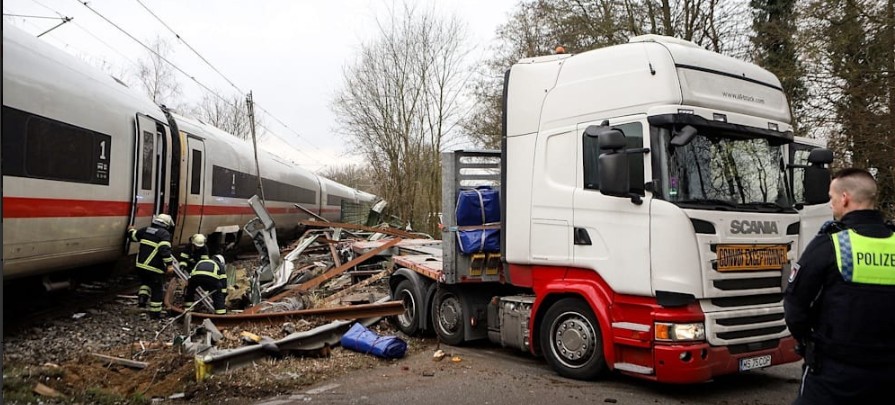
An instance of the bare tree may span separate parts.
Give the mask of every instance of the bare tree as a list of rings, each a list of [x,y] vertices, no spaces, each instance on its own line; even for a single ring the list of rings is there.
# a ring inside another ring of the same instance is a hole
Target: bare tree
[[[879,200],[883,209],[895,215],[895,151],[895,113],[895,33],[893,11],[893,0],[813,0],[806,3],[800,31],[802,40],[806,45],[805,57],[811,68],[806,80],[809,91],[808,115],[804,118],[812,121],[815,135],[826,139],[838,158],[836,166],[855,166],[874,170],[880,186]]]
[[[375,182],[371,174],[371,170],[368,166],[357,164],[351,164],[342,166],[329,166],[320,171],[319,174],[329,179],[350,187],[360,190],[379,195],[379,191],[374,188]]]
[[[214,126],[241,139],[251,141],[251,123],[248,115],[245,95],[237,94],[229,96],[217,96],[223,92],[219,91],[214,94],[206,93],[200,102],[190,109],[193,115],[207,124]],[[264,123],[256,113],[255,118],[256,137],[261,140],[266,132]]]
[[[796,131],[801,134],[808,132],[799,125],[799,119],[803,113],[807,97],[804,81],[805,68],[803,62],[799,58],[799,49],[796,43],[796,12],[795,8],[796,0],[751,0],[751,5],[753,9],[753,26],[754,34],[751,39],[754,46],[753,60],[757,63],[775,74],[780,80],[784,91],[790,102]]]
[[[180,102],[181,90],[174,68],[164,61],[170,56],[171,51],[170,44],[160,37],[156,37],[150,45],[151,50],[147,56],[138,60],[135,76],[137,83],[155,103],[171,106]]]
[[[384,20],[378,21],[379,30],[378,37],[361,45],[357,61],[343,72],[344,86],[336,96],[333,106],[345,133],[360,154],[367,158],[380,195],[389,201],[394,213],[422,230],[433,232],[438,223],[430,213],[440,212],[440,175],[439,152],[456,134],[461,111],[461,92],[469,76],[462,62],[467,51],[463,45],[465,27],[456,17],[444,19],[437,17],[433,11],[421,12],[405,4],[400,10],[392,10]]]
[[[500,146],[503,73],[521,58],[551,54],[557,46],[562,46],[567,52],[578,53],[592,49],[626,42],[633,36],[645,34],[657,34],[673,36],[692,41],[714,51],[742,58],[749,58],[749,25],[748,0],[596,0],[592,1],[572,0],[531,0],[520,3],[510,19],[497,30],[497,44],[494,48],[493,56],[483,63],[485,67],[475,82],[471,96],[476,100],[473,115],[464,122],[464,128],[478,145],[492,148]]]

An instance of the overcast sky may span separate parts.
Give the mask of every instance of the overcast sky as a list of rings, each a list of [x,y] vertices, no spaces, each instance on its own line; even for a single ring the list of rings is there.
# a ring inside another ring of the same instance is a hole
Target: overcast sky
[[[283,151],[279,137],[300,151],[289,157],[313,171],[328,165],[358,161],[337,129],[335,118],[330,108],[333,97],[341,87],[343,68],[353,63],[360,44],[376,36],[376,16],[383,17],[390,7],[397,7],[401,3],[382,0],[90,0],[88,6],[148,46],[158,35],[172,46],[171,61],[203,84],[227,96],[237,91],[173,35],[162,23],[166,24],[243,92],[252,91],[256,104],[271,115],[257,110],[267,127],[278,135],[265,137],[263,148]],[[75,19],[40,37],[50,43],[97,65],[103,61],[117,70],[134,69],[136,61],[149,55],[146,49],[76,0],[3,0],[4,22],[36,35],[58,24],[60,15]],[[492,47],[497,26],[505,22],[509,13],[519,0],[418,0],[412,3],[421,8],[433,7],[442,15],[454,14],[467,23],[471,61],[480,61]],[[186,102],[196,103],[201,97],[201,88],[190,79],[179,74]],[[8,16],[8,14],[49,17],[54,19]]]

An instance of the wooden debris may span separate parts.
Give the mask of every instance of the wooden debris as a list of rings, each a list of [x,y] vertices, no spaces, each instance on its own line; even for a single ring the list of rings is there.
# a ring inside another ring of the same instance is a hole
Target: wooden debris
[[[126,366],[132,368],[139,369],[143,369],[147,367],[149,363],[145,362],[137,361],[121,358],[95,353],[91,353],[91,355],[103,360],[109,364],[116,364]]]
[[[60,398],[64,395],[54,389],[43,384],[38,382],[32,391],[35,393],[42,396],[54,398]]]

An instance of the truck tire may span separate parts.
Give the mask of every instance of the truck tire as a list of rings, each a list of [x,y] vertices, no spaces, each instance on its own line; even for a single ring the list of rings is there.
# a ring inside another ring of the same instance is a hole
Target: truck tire
[[[580,299],[574,298],[565,298],[558,301],[549,308],[545,314],[540,328],[539,337],[541,350],[547,361],[557,373],[565,377],[582,380],[592,380],[604,373],[606,369],[605,359],[603,355],[602,338],[597,320],[587,303]]]
[[[420,329],[422,301],[418,295],[411,280],[402,280],[396,287],[392,295],[394,300],[402,300],[405,312],[399,315],[394,318],[397,328],[404,333],[410,336],[417,334]]]
[[[465,321],[466,317],[462,302],[456,294],[440,287],[436,292],[433,308],[433,323],[437,334],[441,341],[447,344],[456,346],[461,344],[464,340],[465,332]]]

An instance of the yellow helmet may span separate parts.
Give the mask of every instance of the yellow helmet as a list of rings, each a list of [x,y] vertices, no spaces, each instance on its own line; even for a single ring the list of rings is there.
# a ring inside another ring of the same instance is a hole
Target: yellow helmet
[[[205,246],[206,240],[206,236],[200,233],[199,234],[195,234],[189,238],[191,242],[195,247],[201,247]]]

